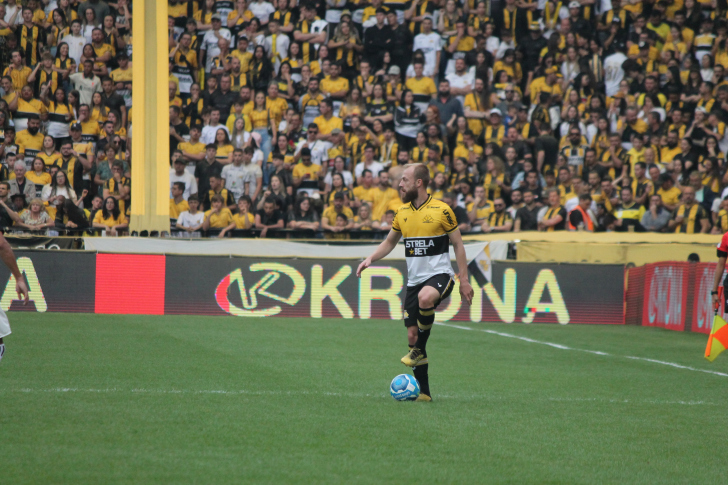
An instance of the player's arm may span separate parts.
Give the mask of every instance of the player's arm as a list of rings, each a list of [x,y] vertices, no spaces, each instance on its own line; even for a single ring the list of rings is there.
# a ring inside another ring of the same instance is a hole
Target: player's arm
[[[16,282],[16,291],[20,300],[23,300],[25,305],[29,300],[29,292],[25,280],[20,271],[17,264],[14,253],[10,245],[1,233],[0,235],[0,258],[11,272]],[[725,264],[725,257],[723,261]]]
[[[374,253],[364,260],[359,266],[357,270],[357,277],[361,277],[361,273],[373,263],[381,259],[390,253],[395,248],[401,237],[401,232],[392,229],[385,240],[378,246]]]
[[[462,299],[466,301],[470,306],[475,292],[469,282],[468,267],[467,259],[460,231],[458,228],[449,233],[449,237],[454,249],[459,275],[459,280],[460,284],[459,289]]]

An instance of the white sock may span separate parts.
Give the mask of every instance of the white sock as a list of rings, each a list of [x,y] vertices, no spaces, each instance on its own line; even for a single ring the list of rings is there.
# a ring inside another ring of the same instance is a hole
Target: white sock
[[[1,361],[5,351],[5,346],[4,344],[0,344],[0,359]]]

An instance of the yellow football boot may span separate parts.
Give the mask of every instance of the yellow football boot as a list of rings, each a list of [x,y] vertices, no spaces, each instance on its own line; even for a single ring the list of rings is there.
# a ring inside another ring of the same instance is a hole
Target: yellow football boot
[[[419,362],[425,358],[424,353],[419,349],[415,347],[411,349],[409,353],[400,360],[405,365],[411,367],[415,367]]]
[[[417,402],[431,402],[432,400],[433,399],[429,396],[421,392],[415,400]]]

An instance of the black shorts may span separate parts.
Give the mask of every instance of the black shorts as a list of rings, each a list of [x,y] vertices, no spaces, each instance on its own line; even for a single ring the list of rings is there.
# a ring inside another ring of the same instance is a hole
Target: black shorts
[[[417,322],[419,315],[419,303],[418,296],[420,291],[423,287],[428,286],[435,288],[440,294],[440,298],[435,304],[436,309],[440,302],[448,298],[452,292],[454,287],[454,278],[448,274],[438,274],[415,286],[407,286],[406,291],[404,307],[405,314],[404,321],[405,327],[417,326]]]

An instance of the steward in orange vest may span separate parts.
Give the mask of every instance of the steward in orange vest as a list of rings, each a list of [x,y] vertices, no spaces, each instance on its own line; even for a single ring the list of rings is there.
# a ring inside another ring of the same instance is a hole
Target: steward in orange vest
[[[579,204],[569,213],[568,220],[568,230],[575,231],[581,225],[587,232],[594,232],[594,222],[587,212],[593,200],[589,194],[583,194],[579,196]]]

